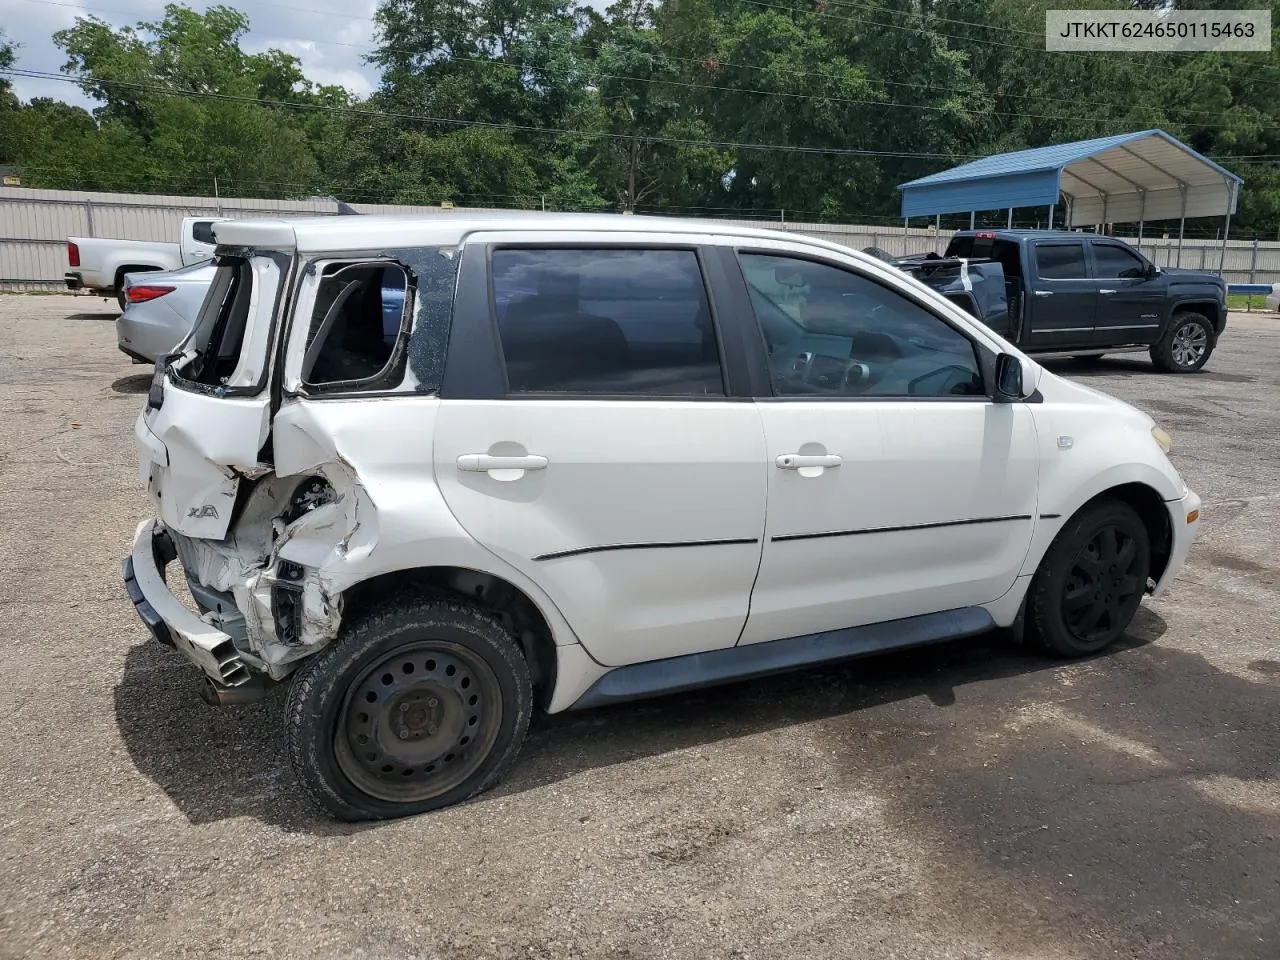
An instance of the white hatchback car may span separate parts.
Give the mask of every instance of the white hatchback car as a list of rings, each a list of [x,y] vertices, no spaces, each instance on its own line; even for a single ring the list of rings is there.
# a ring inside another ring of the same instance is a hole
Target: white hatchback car
[[[830,243],[769,231],[640,217],[513,215],[218,222],[217,275],[192,332],[159,368],[135,434],[157,519],[142,522],[124,572],[129,594],[146,625],[203,670],[211,703],[248,699],[275,681],[291,680],[285,733],[300,782],[335,817],[391,817],[451,805],[495,784],[515,759],[535,704],[551,713],[682,690],[1018,625],[1060,656],[1092,655],[1121,636],[1146,592],[1164,590],[1184,561],[1201,505],[1167,460],[1168,437],[1137,409],[1048,373],[935,292],[879,261]],[[165,568],[179,559],[199,615],[165,585]],[[398,295],[399,322],[385,326],[387,289]]]

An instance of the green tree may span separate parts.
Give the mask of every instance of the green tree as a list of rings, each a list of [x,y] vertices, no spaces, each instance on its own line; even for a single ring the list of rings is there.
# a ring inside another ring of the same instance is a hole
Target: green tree
[[[591,169],[597,148],[593,137],[543,133],[538,130],[593,131],[598,117],[589,73],[580,48],[580,28],[584,17],[566,0],[384,0],[377,13],[380,47],[369,59],[383,70],[383,83],[370,104],[402,115],[495,125],[475,128],[466,138],[459,138],[450,124],[404,119],[400,126],[413,129],[420,138],[440,137],[474,146],[489,138],[491,151],[502,152],[513,144],[534,176],[532,195],[551,197],[558,206],[599,206]],[[469,180],[477,202],[490,195],[495,201],[511,191],[511,176]],[[379,166],[395,166],[400,146],[373,144],[369,160]],[[416,139],[398,131],[397,141]],[[393,178],[399,174],[392,168],[385,176]]]
[[[619,0],[601,17],[595,14],[583,42],[594,68],[595,88],[599,103],[599,126],[606,135],[598,142],[596,167],[602,195],[630,211],[643,204],[659,208],[695,204],[702,197],[704,185],[723,177],[731,167],[731,157],[722,150],[679,142],[706,140],[712,135],[709,126],[692,112],[681,64],[669,57],[654,23],[654,6],[650,0]]]
[[[74,26],[53,36],[68,57],[64,70],[77,77],[84,92],[101,103],[88,125],[82,117],[54,109],[51,104],[33,105],[27,148],[31,181],[42,185],[208,194],[216,178],[220,189],[247,195],[287,196],[310,193],[320,181],[305,120],[293,109],[258,104],[260,97],[307,104],[333,95],[305,81],[296,59],[279,51],[247,55],[238,44],[249,27],[246,16],[227,7],[212,7],[203,13],[169,4],[161,21],[117,29],[93,17],[78,18]]]

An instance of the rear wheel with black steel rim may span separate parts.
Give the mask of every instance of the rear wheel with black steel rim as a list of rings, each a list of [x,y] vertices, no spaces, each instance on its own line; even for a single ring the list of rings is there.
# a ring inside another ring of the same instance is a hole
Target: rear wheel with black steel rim
[[[1165,335],[1150,350],[1151,361],[1162,371],[1176,373],[1187,373],[1199,370],[1207,361],[1215,345],[1212,327],[1207,317],[1195,312],[1184,312],[1175,315]]]
[[[1091,503],[1070,519],[1049,548],[1032,582],[1028,599],[1027,624],[1032,635],[1051,652],[1068,657],[1086,656],[1103,650],[1121,636],[1136,612],[1146,587],[1150,566],[1149,536],[1139,515],[1125,502],[1104,498]]]
[[[495,785],[514,761],[528,727],[532,700],[530,673],[517,644],[498,618],[486,610],[453,600],[402,598],[348,624],[337,641],[306,664],[292,685],[286,716],[287,734],[295,772],[316,801],[331,814],[343,820],[381,819],[423,812],[457,803]]]

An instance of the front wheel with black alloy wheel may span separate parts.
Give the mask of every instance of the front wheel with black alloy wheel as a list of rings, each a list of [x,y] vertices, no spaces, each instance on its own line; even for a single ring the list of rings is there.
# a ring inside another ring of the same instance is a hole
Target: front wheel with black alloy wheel
[[[1215,346],[1213,328],[1208,318],[1196,312],[1183,312],[1175,315],[1166,333],[1150,350],[1150,356],[1153,363],[1161,371],[1174,373],[1188,373],[1197,371],[1205,364]]]
[[[1121,501],[1104,497],[1087,505],[1068,521],[1049,548],[1030,586],[1027,609],[1027,625],[1030,635],[1050,652],[1066,657],[1082,657],[1102,651],[1120,637],[1136,613],[1146,587],[1150,566],[1150,542],[1144,523],[1133,508]]]
[[[515,760],[527,730],[533,703],[530,671],[515,639],[494,613],[454,599],[410,597],[395,599],[346,625],[336,641],[305,664],[291,685],[286,714],[286,736],[295,773],[316,803],[342,821],[384,819],[420,813],[461,802],[497,784]]]

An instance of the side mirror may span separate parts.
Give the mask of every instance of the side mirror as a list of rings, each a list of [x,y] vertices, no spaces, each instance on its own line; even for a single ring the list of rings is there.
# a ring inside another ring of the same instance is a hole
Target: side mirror
[[[1153,279],[1161,274],[1161,268],[1155,264],[1149,263],[1146,270],[1146,279]]]
[[[1021,361],[1011,354],[1001,353],[996,358],[993,400],[1002,403],[1019,402],[1023,397],[1023,373]]]

